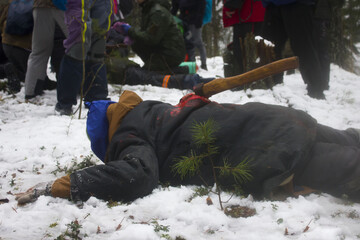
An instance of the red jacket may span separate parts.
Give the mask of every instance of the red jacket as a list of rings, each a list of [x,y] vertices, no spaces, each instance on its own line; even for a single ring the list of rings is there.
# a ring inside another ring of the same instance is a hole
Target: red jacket
[[[224,7],[223,8],[223,23],[224,27],[228,27],[233,25],[235,24],[249,22],[260,22],[264,21],[265,9],[262,4],[261,1],[251,0],[245,0],[245,1],[241,9],[231,9]],[[228,17],[226,13],[229,13],[233,11],[236,11],[230,16],[232,17]],[[227,0],[223,0],[225,4],[225,2]]]

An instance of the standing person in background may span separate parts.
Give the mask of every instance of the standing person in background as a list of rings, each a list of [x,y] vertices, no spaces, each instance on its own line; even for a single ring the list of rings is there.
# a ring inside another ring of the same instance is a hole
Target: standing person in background
[[[260,35],[263,21],[264,21],[265,9],[262,5],[261,0],[246,0],[242,1],[238,0],[224,0],[223,15],[223,23],[224,27],[233,27],[233,42],[232,46],[235,59],[235,69],[234,75],[241,74],[245,72],[244,65],[243,53],[242,49],[241,44],[248,33],[253,33],[256,37],[256,35]]]
[[[49,80],[46,75],[49,58],[52,54],[54,47],[54,41],[56,36],[56,42],[61,42],[61,44],[56,44],[56,50],[58,58],[63,58],[64,50],[62,42],[68,34],[64,19],[64,9],[56,8],[51,0],[34,0],[33,10],[34,25],[32,39],[32,51],[29,57],[25,81],[25,99],[30,99],[42,94],[45,85]],[[55,72],[58,73],[60,61],[55,61],[54,66]]]
[[[281,59],[283,50],[287,39],[289,39],[291,47],[295,55],[299,57],[300,71],[304,81],[307,86],[308,95],[313,98],[321,99],[325,99],[325,96],[323,92],[328,86],[327,80],[324,76],[318,52],[318,41],[314,34],[314,8],[316,0],[262,0],[263,4],[266,8],[266,12],[264,22],[264,36],[275,44],[274,50],[277,59]]]
[[[115,23],[114,27],[116,31],[125,36],[124,42],[131,46],[132,50],[139,56],[144,63],[143,68],[149,71],[153,71],[160,72],[164,74],[172,74],[179,69],[179,64],[185,59],[185,46],[182,34],[176,23],[174,18],[170,12],[170,3],[166,0],[137,0],[137,2],[141,8],[141,14],[140,27],[133,27],[128,24],[120,22]]]
[[[172,9],[171,11],[173,15],[177,14],[178,10],[180,10],[179,18],[187,25],[192,36],[192,45],[189,44],[190,48],[186,49],[188,56],[188,61],[195,61],[195,52],[196,48],[199,50],[201,62],[201,68],[207,71],[207,61],[206,63],[207,58],[206,51],[202,38],[202,28],[206,5],[206,0],[196,0],[198,1],[190,0],[172,0]]]
[[[60,71],[57,86],[57,102],[55,109],[60,115],[71,115],[73,112],[71,107],[77,103],[77,94],[81,91],[83,77],[85,77],[84,85],[82,89],[84,100],[90,102],[94,100],[106,99],[108,94],[106,71],[104,61],[106,34],[110,28],[113,11],[113,0],[66,0],[53,0],[60,2],[65,7],[66,4],[65,21],[69,34],[64,43],[65,53],[60,66]],[[85,61],[85,69],[83,69],[83,61]]]

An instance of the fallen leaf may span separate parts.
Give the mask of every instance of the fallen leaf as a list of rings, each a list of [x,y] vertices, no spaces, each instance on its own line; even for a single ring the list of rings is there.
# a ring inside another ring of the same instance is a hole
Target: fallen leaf
[[[120,230],[122,226],[120,223],[116,228],[116,231]]]
[[[210,197],[207,197],[206,201],[207,205],[213,205],[213,203]]]

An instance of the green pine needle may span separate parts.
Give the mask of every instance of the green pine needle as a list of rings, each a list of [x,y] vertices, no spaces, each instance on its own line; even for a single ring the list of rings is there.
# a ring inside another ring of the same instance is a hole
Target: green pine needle
[[[242,184],[252,179],[251,170],[251,165],[249,160],[247,159],[249,158],[246,158],[234,167],[231,167],[228,163],[226,159],[224,159],[224,166],[222,167],[220,167],[220,175],[223,176],[233,176],[235,180],[238,184]]]
[[[202,123],[195,122],[192,128],[191,127],[191,131],[193,134],[193,139],[196,145],[209,145],[213,144],[216,140],[215,136],[214,136],[216,131],[218,130],[218,127],[216,123],[213,119],[210,119]]]
[[[184,156],[180,158],[175,160],[176,162],[173,166],[172,170],[178,174],[183,179],[188,175],[189,177],[193,176],[199,171],[200,167],[202,164],[202,157],[196,155],[196,153],[192,150],[191,149],[190,157]]]

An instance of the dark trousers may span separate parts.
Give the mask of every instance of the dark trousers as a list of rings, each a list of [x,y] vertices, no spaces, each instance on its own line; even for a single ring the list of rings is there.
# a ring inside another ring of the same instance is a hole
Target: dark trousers
[[[14,46],[9,45],[3,43],[2,46],[5,54],[9,61],[10,62],[14,65],[16,73],[20,81],[24,81],[27,67],[27,62],[30,54],[30,50],[28,50]]]
[[[2,41],[1,35],[0,37],[0,64],[5,64],[8,60],[4,52],[1,41]]]
[[[335,129],[319,124],[317,128],[317,133],[316,142],[309,156],[309,160],[306,166],[294,176],[294,181],[295,185],[302,185],[326,192],[338,197],[342,197],[342,193],[346,192],[351,199],[356,200],[360,200],[360,137],[359,133],[353,129],[341,130]]]
[[[144,45],[139,43],[139,44],[134,43],[132,46],[132,50],[141,58],[144,63],[144,69],[151,71],[161,71],[172,72],[172,68],[173,69],[179,66],[179,65],[183,60],[183,55],[181,58],[177,56],[167,56],[161,53],[160,50],[154,49],[148,46],[144,46]]]
[[[292,50],[295,55],[299,57],[300,71],[303,79],[307,86],[309,95],[315,95],[322,94],[327,87],[328,83],[322,73],[322,68],[318,52],[318,42],[314,35],[314,29],[313,6],[299,3],[292,4],[280,6],[269,5],[266,10],[263,33],[265,37],[275,44],[275,54],[277,59],[281,59],[282,55],[287,39],[289,39]]]
[[[329,89],[330,69],[330,50],[329,29],[330,22],[326,19],[319,19],[315,18],[314,23],[314,31],[315,37],[318,42],[317,41],[317,46],[318,54],[322,71],[321,71],[324,79],[325,85],[325,90]]]

